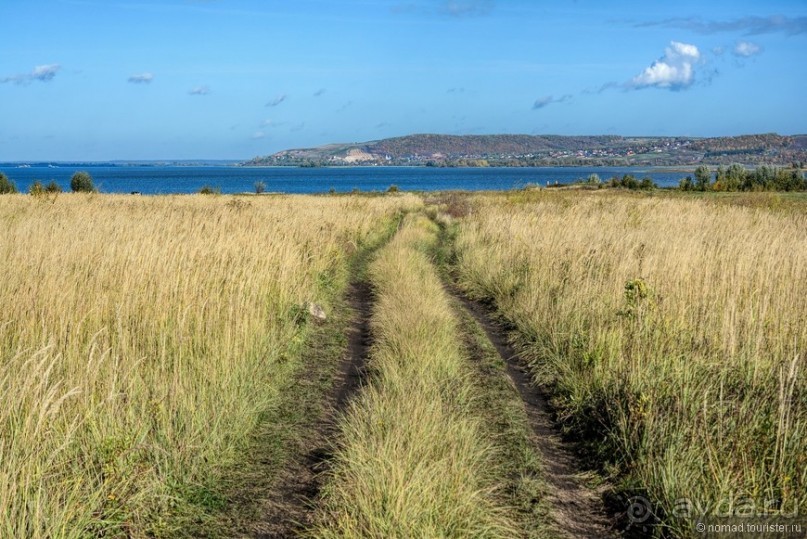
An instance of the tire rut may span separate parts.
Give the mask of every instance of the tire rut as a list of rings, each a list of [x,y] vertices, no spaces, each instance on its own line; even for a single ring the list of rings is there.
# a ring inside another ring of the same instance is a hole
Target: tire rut
[[[581,477],[583,471],[570,444],[564,442],[552,418],[550,406],[539,388],[533,384],[527,368],[520,360],[518,354],[509,342],[506,330],[491,317],[487,308],[467,297],[452,284],[447,284],[446,289],[473,317],[482,328],[504,362],[509,379],[520,395],[529,423],[534,435],[534,444],[542,457],[545,480],[549,488],[550,512],[558,532],[566,537],[599,539],[619,536],[615,524],[615,519],[609,517],[602,499],[602,494],[586,486]]]
[[[324,473],[332,456],[333,442],[338,435],[338,419],[347,408],[350,401],[363,385],[367,374],[367,361],[372,341],[370,329],[370,319],[373,296],[371,287],[365,279],[350,283],[346,299],[352,316],[347,333],[347,345],[330,390],[326,393],[320,414],[301,430],[307,433],[295,440],[294,457],[286,463],[262,506],[261,522],[249,536],[261,539],[293,537],[312,525],[317,501],[326,478]],[[302,374],[303,379],[310,375],[317,376],[323,374],[314,370]]]

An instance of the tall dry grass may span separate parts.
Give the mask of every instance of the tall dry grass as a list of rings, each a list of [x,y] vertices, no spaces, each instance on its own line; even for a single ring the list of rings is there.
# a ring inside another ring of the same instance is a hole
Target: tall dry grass
[[[690,519],[720,503],[776,513],[807,513],[807,212],[718,205],[702,200],[586,193],[546,193],[479,198],[459,229],[458,267],[463,285],[475,295],[493,299],[502,313],[518,328],[538,378],[552,389],[561,421],[572,431],[585,434],[597,456],[623,478],[622,488],[652,499],[655,515],[681,536],[693,533]]]
[[[474,387],[458,333],[459,329],[448,298],[427,255],[436,243],[436,226],[422,215],[409,219],[389,245],[382,250],[369,269],[377,300],[372,320],[374,343],[370,365],[372,380],[352,403],[341,427],[341,444],[335,455],[330,481],[326,486],[319,525],[311,534],[319,538],[466,537],[510,537],[517,536],[505,510],[495,500],[493,446],[485,437],[481,422],[471,408]]]
[[[301,197],[148,197],[63,195],[52,201],[21,196],[0,199],[0,464],[0,537],[162,536],[197,504],[217,503],[211,487],[219,470],[233,459],[261,413],[277,399],[305,333],[301,307],[306,300],[324,303],[345,284],[349,255],[382,232],[399,209],[420,204],[412,197]]]

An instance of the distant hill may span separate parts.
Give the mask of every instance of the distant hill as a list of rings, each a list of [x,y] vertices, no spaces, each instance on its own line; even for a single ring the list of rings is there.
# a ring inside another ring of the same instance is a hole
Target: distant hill
[[[551,135],[457,135],[417,134],[360,143],[331,144],[314,148],[284,150],[269,156],[257,157],[243,164],[249,166],[423,165],[428,166],[575,166],[593,165],[616,166],[689,166],[701,164],[717,165],[730,163],[785,165],[807,162],[807,135],[785,136],[766,134],[708,138],[680,137],[565,136]]]

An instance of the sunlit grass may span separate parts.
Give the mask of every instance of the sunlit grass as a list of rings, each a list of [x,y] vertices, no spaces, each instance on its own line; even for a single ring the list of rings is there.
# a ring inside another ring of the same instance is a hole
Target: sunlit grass
[[[470,404],[475,390],[459,339],[457,322],[434,267],[425,253],[436,243],[436,226],[422,216],[410,219],[369,268],[377,299],[372,321],[375,342],[370,363],[372,379],[352,404],[342,424],[339,448],[335,456],[330,481],[325,490],[319,527],[312,533],[318,537],[512,537],[517,534],[506,512],[496,501],[494,480],[496,472],[492,444]]]
[[[195,504],[218,504],[211,489],[218,471],[231,462],[261,414],[274,401],[286,380],[284,365],[294,360],[305,333],[302,307],[306,301],[328,302],[345,284],[348,258],[374,235],[380,234],[398,209],[419,204],[413,197],[149,197],[62,195],[54,200],[18,195],[0,199],[0,399],[0,535],[4,537],[142,536],[167,534],[176,521]]]
[[[768,196],[757,200],[748,195],[739,204],[707,199],[632,196],[615,194],[539,192],[477,198],[458,235],[458,266],[463,285],[475,295],[493,299],[502,313],[516,326],[539,379],[553,392],[562,425],[586,438],[599,461],[609,463],[627,491],[645,494],[656,504],[656,514],[678,534],[687,535],[693,529],[680,517],[695,514],[681,509],[680,499],[713,508],[715,503],[751,499],[758,509],[807,512],[807,247],[807,213],[802,205],[783,208]]]

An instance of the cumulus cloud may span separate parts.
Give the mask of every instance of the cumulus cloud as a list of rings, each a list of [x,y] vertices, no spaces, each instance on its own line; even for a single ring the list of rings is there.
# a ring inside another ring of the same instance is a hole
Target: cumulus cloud
[[[544,108],[549,105],[556,103],[561,103],[572,99],[572,95],[567,94],[555,99],[552,95],[545,96],[540,98],[535,101],[532,107],[533,110],[538,110]]]
[[[29,73],[18,74],[0,78],[0,83],[5,83],[28,84],[34,81],[47,82],[51,81],[62,67],[58,64],[48,64],[34,67],[34,69]]]
[[[286,94],[282,94],[277,96],[266,104],[266,107],[276,107],[287,99],[287,95]]]
[[[191,89],[189,92],[190,95],[201,96],[208,95],[211,91],[208,85],[202,85],[201,86],[197,86]]]
[[[149,84],[154,80],[154,75],[149,72],[145,72],[141,74],[130,75],[127,79],[129,83],[138,84]]]
[[[733,47],[732,53],[736,56],[746,58],[756,55],[762,52],[762,48],[758,45],[754,43],[746,41],[740,41]]]
[[[783,33],[787,35],[794,35],[807,33],[807,17],[789,17],[782,15],[774,15],[765,17],[752,16],[726,21],[710,21],[695,17],[685,18],[676,18],[640,23],[636,24],[637,27],[662,27],[684,29],[704,34],[711,34],[725,32],[739,32],[748,35],[755,35],[775,33]]]
[[[702,56],[695,45],[672,41],[666,49],[663,57],[659,59],[630,81],[626,86],[630,89],[637,89],[651,87],[674,90],[681,90],[689,87],[695,82],[695,66]]]

